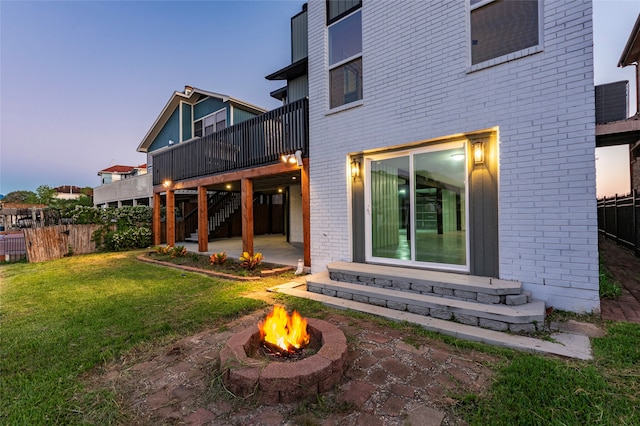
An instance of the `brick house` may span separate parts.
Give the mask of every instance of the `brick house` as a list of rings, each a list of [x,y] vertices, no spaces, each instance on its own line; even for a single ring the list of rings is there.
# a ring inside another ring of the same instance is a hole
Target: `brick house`
[[[253,251],[253,192],[286,187],[292,201],[286,217],[299,223],[305,263],[316,276],[337,262],[400,271],[436,271],[490,288],[496,283],[517,282],[526,303],[537,299],[535,321],[543,318],[545,305],[577,312],[599,311],[597,226],[595,188],[595,130],[591,1],[518,1],[484,0],[428,2],[336,1],[311,0],[292,20],[292,63],[266,77],[288,83],[271,94],[284,102],[282,107],[215,134],[209,145],[186,144],[180,154],[172,148],[153,155],[154,235],[160,236],[160,206],[174,207],[176,190],[197,190],[200,229],[207,227],[207,191],[225,188],[239,192],[241,199],[243,250]],[[209,148],[220,154],[215,166],[196,159],[200,158]],[[207,251],[207,234],[198,232],[199,251]],[[168,239],[176,224],[167,217]],[[229,146],[239,155],[230,158]]]
[[[311,193],[310,219],[312,271],[319,272],[332,261],[364,262],[449,271],[521,281],[523,288],[555,308],[584,312],[599,310],[595,187],[593,63],[591,5],[589,1],[556,2],[542,1],[403,2],[392,5],[379,1],[308,2],[309,153]]]

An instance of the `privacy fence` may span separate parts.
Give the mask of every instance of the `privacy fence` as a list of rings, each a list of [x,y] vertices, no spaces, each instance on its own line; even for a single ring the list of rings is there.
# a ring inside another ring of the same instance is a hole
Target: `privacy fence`
[[[630,194],[622,196],[615,195],[615,197],[598,199],[597,203],[598,219],[598,226],[599,232],[604,234],[608,238],[615,240],[619,244],[625,246],[633,250],[636,256],[640,257],[640,200],[638,190],[634,190]]]
[[[92,241],[92,237],[95,231],[103,225],[88,224],[86,225],[60,225],[37,228],[29,228],[23,229],[28,261],[34,263],[57,259],[74,254],[84,254],[96,252],[96,244]]]

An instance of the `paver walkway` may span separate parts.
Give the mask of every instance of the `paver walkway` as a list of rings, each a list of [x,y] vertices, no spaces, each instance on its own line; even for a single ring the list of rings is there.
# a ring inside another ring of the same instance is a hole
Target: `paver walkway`
[[[601,299],[601,312],[603,320],[625,321],[635,323],[640,323],[640,258],[636,257],[632,251],[618,245],[613,241],[600,236],[599,241],[599,248],[600,254],[606,267],[614,278],[622,285],[622,294],[617,300]]]
[[[323,414],[315,413],[318,408],[298,404],[257,405],[250,400],[233,398],[215,385],[218,368],[216,361],[220,347],[233,333],[255,325],[267,312],[260,311],[231,323],[225,331],[209,330],[175,342],[152,356],[112,364],[99,380],[122,396],[122,402],[134,416],[131,420],[137,424],[239,425],[270,426],[313,424],[323,426],[432,426],[465,424],[452,410],[456,403],[450,396],[487,391],[493,374],[490,366],[500,361],[498,357],[470,350],[459,350],[440,341],[378,324],[374,321],[336,314],[324,319],[334,324],[344,332],[350,345],[348,367],[340,384],[321,397],[330,411]]]

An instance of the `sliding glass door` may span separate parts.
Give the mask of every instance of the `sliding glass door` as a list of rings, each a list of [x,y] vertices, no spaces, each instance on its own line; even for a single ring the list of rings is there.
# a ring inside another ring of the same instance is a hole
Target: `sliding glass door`
[[[400,153],[370,156],[365,158],[366,176],[366,207],[365,215],[367,260],[384,263],[429,266],[453,270],[468,271],[467,196],[466,145],[462,141],[437,145]]]

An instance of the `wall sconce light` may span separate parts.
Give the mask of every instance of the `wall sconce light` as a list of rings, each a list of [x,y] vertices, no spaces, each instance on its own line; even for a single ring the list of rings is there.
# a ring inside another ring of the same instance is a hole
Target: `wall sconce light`
[[[351,175],[354,181],[360,176],[360,164],[354,157],[351,162]]]
[[[163,186],[166,188],[170,188],[172,184],[172,181],[167,179],[163,182]]]
[[[300,150],[296,150],[295,153],[291,154],[283,154],[281,157],[281,161],[285,163],[296,164],[300,167],[301,166],[303,165],[302,156],[302,151]]]
[[[484,148],[484,143],[482,142],[478,142],[473,144],[474,159],[474,163],[477,164],[483,164],[484,162],[484,155],[485,157]]]

